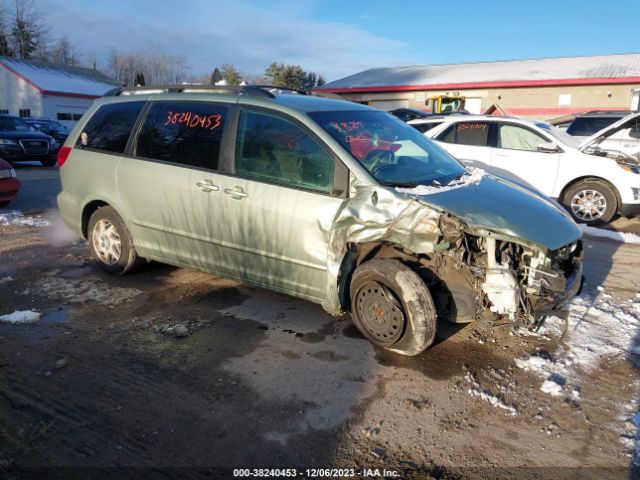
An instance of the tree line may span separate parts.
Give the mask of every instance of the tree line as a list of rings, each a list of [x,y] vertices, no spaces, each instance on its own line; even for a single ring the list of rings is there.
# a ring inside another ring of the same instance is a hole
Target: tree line
[[[273,62],[261,74],[241,73],[235,65],[227,63],[214,68],[210,75],[188,75],[185,57],[162,52],[157,48],[133,51],[124,51],[112,48],[102,69],[116,81],[127,86],[140,85],[161,85],[183,83],[200,83],[216,85],[265,84],[305,91],[326,83],[324,77],[316,72],[308,72],[298,65]],[[47,61],[54,63],[73,66],[81,66],[98,69],[97,55],[90,53],[82,55],[64,35],[54,40],[42,10],[38,9],[34,0],[0,0],[0,56]]]

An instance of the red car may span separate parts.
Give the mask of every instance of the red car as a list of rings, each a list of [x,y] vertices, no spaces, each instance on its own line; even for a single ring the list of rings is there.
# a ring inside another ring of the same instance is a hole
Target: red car
[[[0,207],[4,207],[8,205],[10,201],[15,199],[20,187],[20,183],[16,175],[15,171],[9,163],[0,158]]]

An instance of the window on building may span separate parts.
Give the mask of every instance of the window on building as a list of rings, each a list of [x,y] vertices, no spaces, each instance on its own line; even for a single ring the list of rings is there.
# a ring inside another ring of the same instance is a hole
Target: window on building
[[[444,142],[463,145],[478,146],[489,146],[489,137],[490,125],[486,122],[461,122],[453,125],[446,129],[443,133],[438,136],[438,139]]]
[[[78,121],[82,118],[83,114],[81,113],[58,112],[57,115],[57,120],[72,121]]]
[[[145,102],[140,101],[138,102],[132,102],[109,104],[100,107],[86,125],[81,136],[77,139],[77,144],[82,144],[82,138],[86,135],[86,148],[111,152],[116,153],[123,153],[126,147],[131,131]]]
[[[218,160],[224,125],[227,115],[228,107],[211,103],[183,102],[156,102],[151,107],[138,137],[135,156],[215,170],[218,166]]]
[[[236,173],[240,176],[328,193],[332,193],[333,185],[334,160],[312,137],[296,125],[282,118],[255,112],[243,112],[239,122],[236,152]]]
[[[7,109],[0,109],[0,114],[9,114],[9,110]]]
[[[31,116],[30,109],[19,109],[19,117],[29,117]]]

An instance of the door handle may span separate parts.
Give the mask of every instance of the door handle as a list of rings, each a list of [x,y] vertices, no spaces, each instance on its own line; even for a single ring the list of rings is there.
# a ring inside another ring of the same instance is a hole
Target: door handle
[[[196,185],[204,192],[216,192],[221,189],[220,188],[212,183],[211,180],[204,180],[201,182],[197,182]]]
[[[249,194],[245,193],[241,187],[233,187],[235,188],[230,188],[224,189],[224,193],[229,195],[233,198],[234,198],[238,199],[247,197],[248,195]]]

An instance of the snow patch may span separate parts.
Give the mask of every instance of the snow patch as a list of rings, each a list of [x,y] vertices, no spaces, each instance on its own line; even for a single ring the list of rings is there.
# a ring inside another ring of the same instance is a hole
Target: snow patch
[[[6,276],[1,278],[0,279],[0,285],[3,284],[11,282],[14,280],[11,276]]]
[[[91,277],[76,280],[53,277],[42,279],[34,283],[34,287],[26,290],[23,294],[32,294],[44,296],[50,300],[67,302],[71,304],[100,303],[107,306],[115,306],[132,299],[143,291],[133,288],[111,287],[106,284],[97,278]]]
[[[29,216],[24,216],[22,212],[15,210],[13,210],[5,213],[0,214],[0,225],[16,225],[23,226],[40,227],[44,227],[49,225],[49,221],[45,220],[41,215]]]
[[[541,391],[549,394],[553,396],[558,396],[562,395],[563,386],[556,382],[552,379],[548,379],[543,382],[540,388]]]
[[[41,316],[41,313],[31,310],[26,311],[14,311],[13,313],[0,316],[0,321],[13,324],[18,324],[33,323],[38,322]]]
[[[471,373],[467,372],[464,378],[472,386],[466,391],[471,395],[479,398],[491,404],[493,407],[502,409],[508,411],[510,416],[517,415],[517,410],[515,406],[510,404],[506,404],[502,399],[492,394],[492,392],[488,390],[482,389]]]
[[[564,383],[553,380],[561,379],[571,381],[577,375],[577,370],[590,371],[599,367],[600,361],[605,358],[609,359],[620,358],[640,353],[640,345],[636,339],[640,326],[640,301],[615,303],[599,289],[598,295],[591,297],[585,295],[574,298],[568,307],[568,330],[561,348],[551,356],[545,352],[536,355],[515,360],[516,366],[526,371],[532,372],[545,380],[542,390],[555,396],[564,387]],[[549,317],[540,333],[547,335],[553,333],[555,337],[560,335],[564,321],[556,317]],[[573,385],[573,390],[578,392],[578,396],[570,390],[572,398],[579,398],[579,389]],[[551,383],[560,384],[560,390]]]
[[[605,238],[613,240],[620,242],[632,244],[640,244],[640,236],[632,233],[624,232],[620,232],[604,229],[597,228],[589,226],[583,224],[579,224],[580,229],[582,230],[583,234],[595,237]]]
[[[486,173],[483,169],[472,167],[470,167],[465,170],[465,174],[458,179],[452,181],[446,184],[438,185],[419,185],[413,188],[396,188],[396,191],[412,195],[427,195],[434,194],[466,186],[479,183],[486,174]]]

